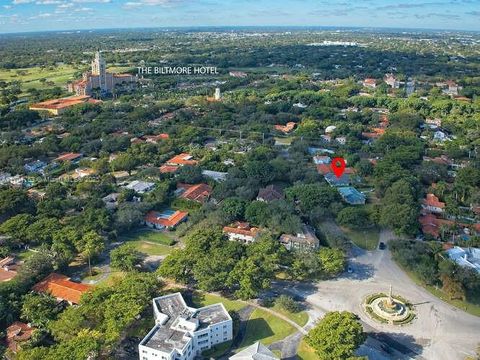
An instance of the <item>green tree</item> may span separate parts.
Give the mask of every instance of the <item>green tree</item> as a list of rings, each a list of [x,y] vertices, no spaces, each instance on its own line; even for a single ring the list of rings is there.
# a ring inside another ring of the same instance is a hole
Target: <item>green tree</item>
[[[94,231],[89,231],[83,235],[82,240],[83,245],[82,248],[82,254],[88,261],[89,273],[92,274],[91,267],[91,259],[96,256],[100,254],[104,249],[105,245],[103,237],[98,234]]]
[[[333,276],[338,274],[344,270],[345,266],[345,256],[342,250],[337,248],[328,248],[324,247],[319,250],[318,255],[319,256],[323,273],[328,276]]]
[[[310,331],[306,337],[306,341],[315,351],[319,359],[344,360],[348,359],[353,356],[356,350],[366,339],[366,335],[360,322],[358,317],[354,314],[346,311],[340,312],[339,311],[327,313],[321,321]]]
[[[142,254],[136,250],[135,245],[126,243],[120,246],[110,252],[111,264],[112,268],[121,270],[126,271],[131,271],[135,269],[139,265],[142,263]]]
[[[36,327],[44,329],[46,328],[49,322],[55,319],[57,312],[57,307],[56,300],[52,296],[45,294],[29,293],[23,297],[23,302],[21,312],[21,318],[26,321],[33,324]]]

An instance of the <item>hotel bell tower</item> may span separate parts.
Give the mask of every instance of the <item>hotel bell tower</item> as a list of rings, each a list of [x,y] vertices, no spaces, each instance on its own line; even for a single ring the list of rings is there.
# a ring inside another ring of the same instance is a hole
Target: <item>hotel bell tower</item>
[[[95,57],[91,64],[92,70],[92,75],[97,76],[98,76],[99,80],[99,86],[102,91],[107,91],[106,74],[106,63],[104,59],[102,57],[100,51],[96,51]]]

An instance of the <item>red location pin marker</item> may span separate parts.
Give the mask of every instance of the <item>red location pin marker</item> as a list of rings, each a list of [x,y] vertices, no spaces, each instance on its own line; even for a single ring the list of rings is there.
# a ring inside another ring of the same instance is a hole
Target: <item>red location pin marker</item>
[[[339,157],[334,157],[336,158],[333,158],[330,166],[336,177],[338,178],[342,176],[345,170],[346,166],[345,160],[343,158]]]

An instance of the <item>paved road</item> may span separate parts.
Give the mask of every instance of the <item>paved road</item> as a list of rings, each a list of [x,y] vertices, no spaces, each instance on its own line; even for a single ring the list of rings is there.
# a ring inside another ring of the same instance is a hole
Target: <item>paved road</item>
[[[349,310],[359,315],[367,331],[371,333],[370,339],[389,345],[397,350],[389,357],[394,358],[411,357],[419,359],[446,360],[463,360],[466,355],[473,354],[476,347],[480,340],[480,318],[468,314],[440,300],[421,287],[413,283],[410,279],[394,262],[388,249],[368,252],[355,247],[351,251],[350,265],[354,272],[329,281],[322,281],[312,286],[303,284],[291,285],[283,284],[285,290],[304,297],[309,305],[320,311]],[[418,318],[412,324],[401,327],[395,327],[378,323],[370,319],[363,311],[361,307],[362,300],[369,294],[377,292],[387,292],[391,283],[393,287],[393,292],[408,299],[415,305]],[[388,231],[382,231],[380,241],[387,243],[394,235]]]

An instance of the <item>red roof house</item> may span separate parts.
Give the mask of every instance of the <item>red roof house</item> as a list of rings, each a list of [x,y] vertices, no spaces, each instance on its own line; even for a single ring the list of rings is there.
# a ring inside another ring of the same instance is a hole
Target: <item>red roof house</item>
[[[152,228],[157,229],[171,229],[175,227],[179,224],[184,221],[188,218],[188,212],[180,211],[166,210],[165,212],[159,213],[155,211],[149,211],[146,215],[144,219],[146,225]]]
[[[433,213],[437,213],[439,214],[443,213],[443,212],[445,208],[445,204],[444,202],[440,202],[438,197],[431,193],[430,193],[428,194],[427,194],[425,199],[422,202],[422,207],[429,212]]]
[[[201,184],[192,185],[188,184],[178,184],[178,188],[184,192],[178,197],[185,199],[202,203],[206,202],[212,193],[212,189],[209,185],[201,183]]]
[[[228,236],[229,240],[234,241],[239,241],[245,243],[249,243],[254,242],[257,238],[259,234],[259,229],[255,227],[251,227],[248,222],[237,222],[230,226],[225,226],[222,231]]]
[[[54,297],[58,300],[66,301],[71,304],[79,304],[81,296],[88,291],[92,290],[92,286],[71,281],[67,276],[60,274],[56,273],[52,273],[45,278],[45,279],[38,283],[33,286],[32,290],[36,292],[47,293]]]
[[[77,161],[82,157],[82,154],[78,153],[73,153],[69,152],[71,153],[65,153],[59,156],[54,160],[57,162],[63,162],[68,161],[72,162]]]
[[[167,165],[176,165],[178,166],[191,165],[193,166],[198,164],[198,161],[192,159],[194,158],[190,155],[191,154],[186,153],[182,153],[175,156],[166,162]]]

